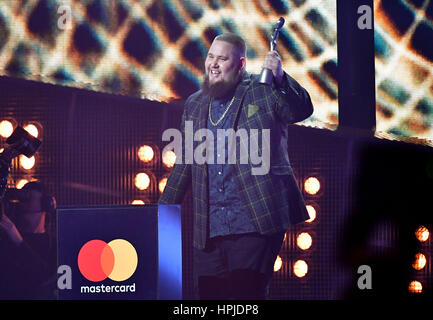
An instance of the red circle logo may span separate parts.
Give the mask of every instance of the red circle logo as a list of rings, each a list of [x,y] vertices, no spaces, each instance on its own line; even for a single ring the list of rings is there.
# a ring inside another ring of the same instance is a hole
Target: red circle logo
[[[131,277],[135,271],[137,266],[138,260],[137,254],[135,248],[127,241],[123,239],[116,239],[107,243],[101,240],[94,239],[89,241],[83,245],[78,254],[78,266],[81,273],[87,280],[94,282],[99,282],[105,280],[107,277],[115,281],[123,281]]]

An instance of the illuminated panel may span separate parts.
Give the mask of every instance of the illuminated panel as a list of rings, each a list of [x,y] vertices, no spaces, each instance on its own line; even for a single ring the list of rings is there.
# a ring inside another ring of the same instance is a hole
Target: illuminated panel
[[[433,1],[389,0],[374,1],[375,9],[376,84],[377,118],[377,130],[403,135],[431,138],[433,134],[432,126],[433,108],[433,53],[430,41],[426,39],[433,39]]]
[[[26,2],[12,1],[1,1],[0,6],[0,74],[69,86],[163,101],[185,98],[199,88],[204,59],[213,38],[221,32],[232,31],[240,34],[246,39],[248,50],[247,71],[259,74],[269,43],[273,25],[281,15],[287,22],[279,37],[278,48],[286,70],[309,90],[316,109],[315,115],[309,120],[319,120],[330,126],[335,125],[337,117],[337,95],[336,70],[337,62],[336,23],[336,0],[317,0],[221,1],[190,0],[138,1],[127,0],[119,1],[35,0]],[[60,9],[58,13],[59,6],[69,8],[69,13]]]
[[[283,67],[309,90],[316,109],[314,114],[305,124],[335,128],[338,122],[337,107],[338,88],[337,81],[336,0],[207,1],[203,0],[127,1],[81,1],[73,0],[29,1],[25,2],[8,0],[0,2],[0,74],[64,85],[165,101],[178,98],[185,98],[199,87],[204,58],[214,36],[225,31],[232,31],[240,34],[246,39],[248,48],[248,72],[259,73],[267,49],[272,26],[281,15],[287,21],[280,35],[278,47],[283,60]],[[433,36],[431,1],[392,0],[374,0],[377,101],[377,131],[387,132],[424,138],[432,137],[433,97],[433,54],[429,41]],[[68,7],[70,15],[58,8],[62,5]],[[64,22],[69,16],[70,25]]]

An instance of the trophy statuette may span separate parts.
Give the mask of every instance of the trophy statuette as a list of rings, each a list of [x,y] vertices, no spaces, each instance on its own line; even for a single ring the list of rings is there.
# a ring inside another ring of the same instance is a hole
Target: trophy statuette
[[[280,31],[284,25],[285,21],[283,17],[280,17],[277,23],[274,25],[272,37],[270,43],[270,51],[272,51],[276,50],[277,43],[277,39]],[[263,68],[260,75],[259,82],[259,83],[269,85],[271,85],[274,77],[272,72],[271,70],[267,68]]]

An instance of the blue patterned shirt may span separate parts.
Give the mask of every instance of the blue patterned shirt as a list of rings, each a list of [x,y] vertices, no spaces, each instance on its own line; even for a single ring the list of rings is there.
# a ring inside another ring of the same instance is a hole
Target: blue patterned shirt
[[[208,129],[213,133],[214,141],[214,145],[213,164],[208,164],[209,194],[209,225],[210,237],[256,232],[256,228],[251,221],[248,214],[243,207],[234,179],[235,169],[235,165],[228,162],[228,137],[225,137],[225,141],[218,141],[217,129],[230,129],[230,125],[235,115],[231,106],[226,115],[216,127],[210,121],[208,116],[207,125]],[[222,116],[232,99],[232,95],[228,98],[219,100],[215,99],[212,101],[211,114],[213,122],[216,123]],[[225,158],[223,164],[218,164],[220,155],[217,147],[219,143],[224,143],[225,149]]]

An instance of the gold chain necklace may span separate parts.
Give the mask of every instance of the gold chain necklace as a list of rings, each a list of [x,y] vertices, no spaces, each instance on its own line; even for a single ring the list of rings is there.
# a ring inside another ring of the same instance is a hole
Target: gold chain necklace
[[[228,106],[222,115],[218,120],[219,121],[215,122],[212,120],[211,113],[211,109],[213,98],[210,99],[209,108],[209,119],[211,123],[213,126],[217,126],[224,118],[231,106],[234,100],[234,97],[233,97],[230,102]]]

